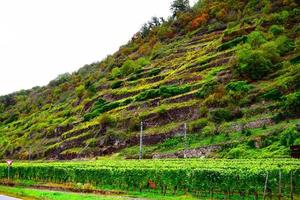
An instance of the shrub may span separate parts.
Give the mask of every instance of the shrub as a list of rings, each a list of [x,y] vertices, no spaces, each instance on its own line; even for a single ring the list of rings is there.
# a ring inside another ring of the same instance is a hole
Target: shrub
[[[218,108],[220,109],[216,109],[210,112],[210,119],[215,122],[218,123],[220,123],[224,121],[228,121],[232,120],[232,115],[230,111],[226,108]]]
[[[121,86],[123,82],[124,81],[118,80],[116,81],[111,84],[111,88],[114,89],[121,87]]]
[[[251,130],[247,129],[242,129],[242,134],[248,137],[249,135],[250,137],[252,133]]]
[[[150,64],[150,61],[147,59],[143,57],[142,57],[137,60],[137,64],[142,67],[144,67]]]
[[[245,81],[237,81],[235,82],[231,82],[226,85],[226,89],[227,91],[242,92],[247,92],[252,88],[251,85],[250,85]]]
[[[210,82],[205,82],[199,89],[196,94],[197,97],[200,98],[204,98],[211,94],[214,90],[216,85],[216,82],[214,81],[208,81]]]
[[[257,47],[258,47],[263,44],[267,42],[267,41],[262,32],[258,31],[254,31],[250,33],[247,38],[247,44],[248,42],[251,46],[256,48]]]
[[[100,108],[101,107],[107,103],[104,99],[100,98],[94,105],[94,109]]]
[[[276,42],[278,49],[280,53],[280,55],[285,55],[290,52],[294,50],[295,48],[295,43],[294,41],[290,39],[285,36],[279,36],[276,40]]]
[[[100,117],[99,122],[101,125],[102,126],[106,127],[107,126],[114,126],[116,123],[116,119],[112,117],[113,116],[106,114],[104,114]]]
[[[208,125],[208,120],[206,118],[203,118],[199,119],[190,123],[189,126],[189,130],[195,132],[199,131],[204,128],[204,127]]]
[[[272,89],[268,91],[264,94],[263,93],[263,98],[267,100],[280,100],[282,96],[282,94],[279,90],[275,88],[276,89]]]
[[[299,64],[300,64],[300,55],[298,56],[297,56],[292,59],[291,59],[290,63],[294,65]]]
[[[153,69],[149,72],[148,76],[154,76],[158,75],[161,71],[161,69],[159,68],[155,68]]]
[[[167,98],[165,97],[169,97],[177,95],[191,91],[190,90],[190,86],[184,86],[182,87],[174,86],[170,85],[172,86],[161,86],[159,90],[160,90],[160,94],[161,96]]]
[[[84,85],[81,85],[77,87],[76,86],[75,91],[78,97],[82,97],[85,89]]]
[[[280,138],[280,143],[283,145],[288,147],[289,146],[293,145],[295,140],[296,140],[297,137],[299,137],[299,133],[297,132],[296,128],[289,128],[285,130],[281,133]]]
[[[130,60],[126,60],[123,64],[120,70],[121,70],[121,72],[122,76],[126,76],[137,71],[142,67],[140,66],[135,62],[134,61],[129,59]]]
[[[253,80],[259,80],[266,76],[267,75],[272,71],[272,63],[270,59],[266,58],[266,56],[264,52],[260,50],[243,49],[237,52],[238,62],[238,63],[235,68],[238,73],[243,76],[249,77]]]
[[[271,41],[266,43],[265,42],[262,46],[261,44],[260,50],[262,51],[265,58],[268,59],[274,64],[278,63],[280,60],[280,53],[278,49],[278,46],[275,41]]]
[[[160,90],[158,89],[151,89],[147,90],[143,92],[142,92],[137,96],[136,96],[135,100],[138,101],[142,101],[153,98],[161,96],[160,95]]]
[[[283,33],[284,31],[284,27],[279,25],[273,25],[269,28],[269,32],[273,34],[275,36],[277,36]]]
[[[133,74],[129,76],[128,81],[132,81],[137,80],[141,78],[142,78],[142,74],[140,74],[136,73],[138,74]]]
[[[121,68],[116,67],[114,68],[113,68],[111,72],[111,76],[112,78],[116,78],[121,77],[122,73],[120,69]]]
[[[294,92],[296,93],[292,93],[283,97],[283,104],[282,106],[285,111],[290,114],[295,115],[300,114],[300,92]]]
[[[283,24],[283,23],[287,22],[287,21],[289,17],[289,12],[286,10],[284,10],[279,13],[277,13],[273,14],[273,20],[277,23]]]

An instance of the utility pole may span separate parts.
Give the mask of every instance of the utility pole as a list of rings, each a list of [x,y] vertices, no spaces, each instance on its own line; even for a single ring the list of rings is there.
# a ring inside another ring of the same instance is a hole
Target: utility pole
[[[139,158],[141,161],[142,157],[142,150],[143,136],[143,122],[141,122],[140,133],[140,149]]]
[[[186,158],[187,144],[187,125],[188,124],[184,123],[184,158]]]

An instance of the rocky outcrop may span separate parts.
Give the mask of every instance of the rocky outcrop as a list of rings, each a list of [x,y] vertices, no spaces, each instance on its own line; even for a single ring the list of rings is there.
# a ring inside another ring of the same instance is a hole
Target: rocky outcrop
[[[203,158],[207,157],[213,153],[218,151],[222,149],[222,147],[218,145],[214,145],[210,146],[198,148],[186,150],[175,152],[177,153],[163,154],[154,154],[152,158],[154,159],[158,159],[175,158],[184,158],[182,157],[191,158]]]
[[[237,123],[233,124],[230,131],[234,131],[234,132],[238,131],[242,131],[244,129],[249,129],[260,128],[267,125],[273,125],[274,123],[272,119],[268,118],[264,119],[260,119],[244,124]]]

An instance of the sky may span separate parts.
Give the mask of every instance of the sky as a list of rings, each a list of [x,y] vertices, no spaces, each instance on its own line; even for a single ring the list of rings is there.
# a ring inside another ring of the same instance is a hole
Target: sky
[[[149,21],[152,16],[165,17],[171,16],[170,7],[172,0],[25,0],[0,0],[0,96],[24,89],[29,89],[35,86],[42,86],[47,84],[61,74],[68,72],[74,72],[84,65],[99,61],[118,50],[121,45],[126,44],[145,22]],[[192,0],[191,4],[196,1]]]

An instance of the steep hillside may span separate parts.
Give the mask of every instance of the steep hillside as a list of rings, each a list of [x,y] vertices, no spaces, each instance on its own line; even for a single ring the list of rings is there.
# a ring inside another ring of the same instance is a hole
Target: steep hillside
[[[22,159],[58,158],[63,159],[98,156],[116,153],[115,156],[131,158],[138,157],[138,149],[140,122],[144,123],[144,157],[181,157],[186,146],[188,156],[200,156],[233,158],[256,157],[289,157],[289,145],[300,143],[300,137],[296,127],[300,120],[300,10],[299,1],[287,0],[254,0],[242,1],[232,0],[200,1],[192,9],[183,1],[177,0],[172,4],[173,16],[166,20],[155,17],[148,23],[125,45],[117,52],[98,63],[87,65],[72,74],[61,75],[46,86],[18,92],[0,97],[0,157],[12,157]],[[188,142],[185,146],[182,136],[184,122],[188,125]],[[182,2],[180,6],[174,4]]]

